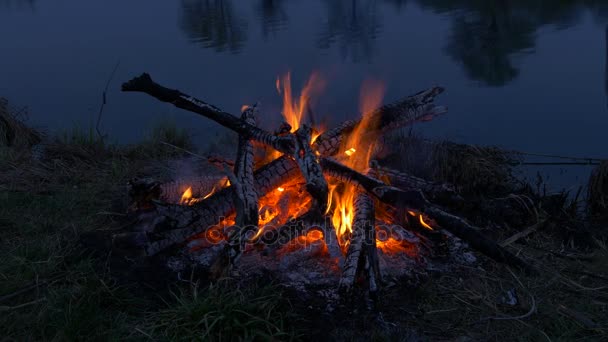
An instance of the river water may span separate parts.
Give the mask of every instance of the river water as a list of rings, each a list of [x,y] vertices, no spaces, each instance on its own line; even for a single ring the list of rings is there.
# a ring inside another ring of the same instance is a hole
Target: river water
[[[146,70],[160,83],[203,99],[235,114],[244,103],[261,102],[267,128],[279,121],[281,101],[275,88],[276,77],[290,70],[294,87],[298,89],[315,70],[327,80],[327,87],[315,105],[315,112],[331,124],[358,115],[360,84],[372,78],[386,83],[386,102],[437,84],[448,89],[436,102],[449,106],[449,115],[415,128],[418,133],[431,137],[537,153],[608,158],[605,141],[608,124],[608,96],[607,45],[608,1],[477,0],[133,0],[0,0],[0,96],[8,98],[15,107],[28,106],[31,124],[53,131],[92,127],[96,120],[103,90],[115,64],[121,62],[109,86],[101,127],[111,141],[122,143],[138,141],[153,124],[167,119],[187,128],[201,145],[223,130],[218,125],[143,95],[120,92],[120,84]],[[553,167],[538,169],[556,179],[555,184],[568,187],[585,181],[589,167]]]

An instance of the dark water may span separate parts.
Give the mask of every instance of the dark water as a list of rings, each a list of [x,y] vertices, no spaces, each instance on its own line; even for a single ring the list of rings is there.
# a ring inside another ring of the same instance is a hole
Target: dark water
[[[106,81],[118,59],[121,64],[111,84],[101,128],[114,142],[135,142],[153,123],[168,117],[189,129],[201,143],[220,130],[216,124],[160,103],[144,95],[120,93],[120,83],[144,71],[150,72],[160,83],[180,89],[234,113],[244,104],[261,101],[269,125],[277,119],[281,102],[274,87],[275,77],[291,69],[294,86],[299,87],[313,70],[321,71],[329,85],[314,109],[334,123],[358,113],[359,84],[370,77],[387,83],[386,100],[396,99],[437,83],[448,88],[438,101],[450,107],[450,115],[416,128],[424,135],[469,143],[487,144],[539,153],[607,157],[605,141],[608,116],[607,35],[608,1],[508,0],[183,0],[166,1],[138,0],[0,0],[0,96],[8,97],[16,106],[29,106],[31,123],[54,130],[70,129],[74,126],[89,127],[95,120]],[[569,169],[567,179],[573,182],[587,171]],[[553,169],[552,174],[562,174],[561,169]]]

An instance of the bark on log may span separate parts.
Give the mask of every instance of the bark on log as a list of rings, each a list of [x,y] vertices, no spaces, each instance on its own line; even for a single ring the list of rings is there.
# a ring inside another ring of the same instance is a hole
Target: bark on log
[[[381,166],[375,161],[370,164],[371,168],[369,175],[396,187],[403,190],[421,190],[426,197],[434,201],[437,200],[443,202],[450,202],[450,203],[463,201],[463,198],[456,192],[455,187],[449,184],[429,181],[412,175],[408,173]]]
[[[488,256],[496,261],[511,265],[530,273],[538,273],[537,269],[501,246],[497,243],[485,237],[478,231],[479,229],[474,227],[461,218],[448,213],[437,207],[430,205],[424,208],[414,208],[419,209],[437,222],[441,228],[445,229],[469,244],[470,246]]]
[[[383,106],[370,113],[364,114],[373,116],[376,123],[372,130],[365,133],[367,135],[374,135],[378,136],[383,133],[418,122],[422,122],[431,120],[435,117],[447,113],[447,108],[442,106],[437,106],[433,103],[436,96],[440,94],[445,90],[441,87],[433,87],[405,98]],[[325,156],[336,154],[343,140],[360,124],[361,120],[350,120],[343,123],[339,126],[327,131],[319,136],[315,142],[321,154]]]
[[[339,291],[347,295],[351,294],[357,279],[365,268],[366,264],[366,259],[371,250],[370,243],[374,231],[375,219],[374,203],[371,197],[364,192],[358,193],[354,203],[355,209],[353,224],[353,230],[349,246],[347,251],[342,274],[339,284]],[[375,248],[375,234],[373,240]]]
[[[255,188],[253,167],[254,163],[254,154],[252,142],[246,137],[240,134],[239,138],[236,158],[233,173],[227,168],[227,175],[233,185],[233,199],[235,204],[236,216],[234,229],[232,233],[228,238],[228,242],[217,255],[210,268],[210,272],[213,279],[218,279],[225,275],[226,271],[234,264],[241,254],[247,239],[246,232],[253,230],[258,226],[259,216],[258,211],[259,205],[257,192]],[[256,106],[245,108],[240,119],[244,122],[251,125],[255,125]]]
[[[312,209],[317,211],[321,215],[325,212],[327,207],[329,190],[327,181],[324,177],[321,167],[311,147],[311,140],[312,128],[307,125],[302,125],[302,127],[295,132],[294,137],[295,152],[294,157],[306,181],[306,186],[307,192],[311,195],[313,200]]]
[[[231,197],[232,188],[227,188],[198,203],[191,207],[185,207],[176,205],[156,204],[157,216],[151,232],[135,232],[117,235],[114,240],[118,244],[135,245],[144,248],[147,255],[153,255],[175,244],[181,243],[191,236],[200,233],[233,211],[233,203]],[[256,127],[242,122],[240,119],[213,106],[177,90],[166,88],[154,82],[148,74],[145,73],[123,84],[122,90],[146,93],[164,102],[168,102],[180,108],[194,112],[209,118],[243,135],[291,155],[294,150],[293,140],[289,137],[278,137]],[[384,106],[374,111],[372,115],[378,115],[381,128],[387,130],[418,121],[428,120],[435,115],[446,113],[446,108],[432,105],[435,96],[442,92],[443,88],[435,87],[389,105]],[[263,167],[255,173],[256,185],[259,194],[263,194],[280,185],[285,179],[298,176],[296,162],[287,156],[283,156]],[[313,145],[313,149],[324,155],[331,155],[339,149],[341,141],[351,133],[359,121],[348,121],[340,126],[321,135]],[[157,226],[162,227],[157,234]]]
[[[155,203],[155,218],[153,226],[149,227],[150,222],[141,222],[147,227],[135,227],[133,232],[118,234],[114,236],[114,244],[123,248],[139,248],[143,249],[144,254],[149,256],[154,255],[167,248],[186,241],[190,237],[196,235],[219,223],[222,217],[226,217],[234,213],[233,187],[229,186],[215,193],[208,198],[191,206],[161,203]],[[278,187],[288,180],[301,177],[297,164],[288,158],[278,158],[254,172],[255,185],[258,193],[262,195]]]
[[[377,179],[361,173],[342,164],[331,158],[322,158],[320,163],[324,171],[329,175],[342,181],[352,183],[364,189],[369,193],[374,195],[383,202],[395,205],[396,204],[404,206],[419,207],[424,207],[428,202],[422,193],[418,190],[413,190],[405,191],[387,184]]]
[[[331,175],[343,181],[352,182],[364,188],[365,190],[374,195],[381,201],[387,204],[399,207],[405,207],[423,212],[435,220],[444,229],[449,231],[469,244],[474,248],[497,261],[508,264],[529,272],[536,272],[533,267],[521,259],[500,246],[495,242],[485,237],[474,227],[461,218],[448,213],[427,201],[420,191],[405,191],[388,185],[374,178],[364,175],[341,164],[330,158],[323,158],[321,161],[322,168]]]

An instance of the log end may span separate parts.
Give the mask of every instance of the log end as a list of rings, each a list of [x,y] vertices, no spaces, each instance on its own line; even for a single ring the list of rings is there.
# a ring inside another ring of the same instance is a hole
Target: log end
[[[155,84],[151,77],[148,73],[142,73],[141,75],[134,78],[122,84],[121,91],[141,91],[147,89]]]

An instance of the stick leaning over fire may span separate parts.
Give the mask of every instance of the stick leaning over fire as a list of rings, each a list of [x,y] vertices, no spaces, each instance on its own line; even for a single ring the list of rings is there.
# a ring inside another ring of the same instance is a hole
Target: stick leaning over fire
[[[463,220],[429,204],[420,191],[404,191],[362,174],[345,166],[334,160],[322,157],[319,162],[323,170],[339,178],[356,183],[381,200],[404,205],[425,212],[437,220],[443,228],[449,230],[481,251],[494,259],[526,269],[533,269],[527,263],[482,236],[471,226]],[[287,155],[275,160],[290,166],[294,161],[289,158],[296,152],[295,140],[290,137],[278,137],[243,121],[236,117],[214,106],[178,91],[163,87],[153,81],[147,73],[122,85],[123,91],[144,92],[164,102],[169,102],[180,108],[194,112],[209,118],[243,136],[270,146]],[[379,116],[379,126],[382,131],[401,126],[414,122],[428,120],[434,116],[445,113],[446,109],[433,104],[434,97],[444,91],[439,86],[418,93],[404,100],[401,105],[383,106],[372,114]],[[314,146],[322,156],[332,155],[338,150],[340,143],[357,125],[358,121],[351,121],[327,132],[316,140]],[[207,228],[183,228],[169,234],[167,239],[156,241],[146,248],[147,255],[154,254],[171,245],[183,242],[190,236]],[[189,215],[188,220],[196,219],[193,215]]]

